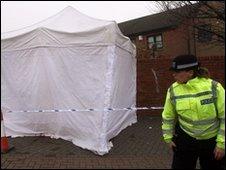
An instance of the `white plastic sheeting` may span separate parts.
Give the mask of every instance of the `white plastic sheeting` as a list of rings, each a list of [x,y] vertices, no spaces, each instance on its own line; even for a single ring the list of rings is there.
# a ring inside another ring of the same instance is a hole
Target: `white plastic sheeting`
[[[137,121],[135,110],[106,111],[106,108],[119,108],[136,107],[136,68],[135,47],[127,37],[123,36],[117,25],[114,21],[104,21],[91,18],[80,13],[71,7],[67,7],[62,11],[54,16],[44,21],[29,27],[19,30],[2,34],[1,45],[1,108],[3,113],[6,135],[11,137],[42,135],[49,136],[55,138],[60,138],[71,141],[76,145],[94,152],[100,155],[106,154],[112,146],[110,139],[117,135],[122,130],[133,123]],[[31,111],[58,109],[88,109],[90,108],[100,109],[104,111],[48,112],[33,112]],[[7,112],[10,110],[15,111],[28,110],[32,112]]]

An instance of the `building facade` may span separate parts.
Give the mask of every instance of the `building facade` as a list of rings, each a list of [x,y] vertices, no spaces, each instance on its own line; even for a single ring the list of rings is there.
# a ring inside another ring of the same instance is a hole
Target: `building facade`
[[[121,23],[119,23],[119,27],[123,34],[130,38],[136,46],[137,50],[137,106],[164,106],[165,97],[167,89],[174,81],[174,80],[169,70],[172,58],[181,54],[192,54],[196,55],[201,63],[201,66],[208,68],[212,78],[220,82],[224,85],[224,67],[225,69],[224,56],[225,50],[224,43],[217,43],[214,41],[214,35],[212,35],[208,32],[198,30],[190,26],[188,22],[198,22],[193,20],[182,20],[184,21],[177,20],[167,11],[152,15],[151,15]],[[208,22],[218,22],[210,19],[204,24],[200,22],[203,26],[208,26]]]

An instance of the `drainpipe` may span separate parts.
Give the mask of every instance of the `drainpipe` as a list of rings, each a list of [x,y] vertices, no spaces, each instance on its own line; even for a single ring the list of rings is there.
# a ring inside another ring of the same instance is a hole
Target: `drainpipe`
[[[188,32],[187,43],[188,47],[187,47],[188,49],[188,53],[190,56],[191,52],[190,39],[190,35],[189,26],[188,28]]]
[[[196,57],[196,43],[195,30],[194,21],[194,17],[192,20],[193,30],[193,34],[194,48],[194,54]]]

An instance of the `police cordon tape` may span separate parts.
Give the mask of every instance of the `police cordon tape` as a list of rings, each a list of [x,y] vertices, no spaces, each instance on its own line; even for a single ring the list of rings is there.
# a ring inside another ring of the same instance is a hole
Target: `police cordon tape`
[[[6,111],[9,113],[27,112],[33,112],[31,113],[42,112],[85,112],[89,111],[87,112],[96,111],[112,111],[129,110],[159,110],[164,108],[162,107],[130,107],[126,108],[113,108],[97,109],[65,109],[67,110],[61,109],[45,110],[28,110],[12,111]]]

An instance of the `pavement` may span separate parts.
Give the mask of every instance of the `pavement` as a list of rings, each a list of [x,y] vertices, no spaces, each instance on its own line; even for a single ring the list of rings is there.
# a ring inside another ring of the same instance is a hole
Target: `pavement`
[[[5,154],[1,154],[1,169],[170,169],[172,157],[172,152],[164,142],[162,139],[161,124],[161,119],[160,114],[138,114],[138,122],[126,128],[110,141],[114,144],[109,153],[102,156],[97,155],[90,151],[81,148],[71,143],[71,142],[60,139],[53,139],[49,137],[25,137],[9,138],[10,146],[14,146],[16,148]]]

